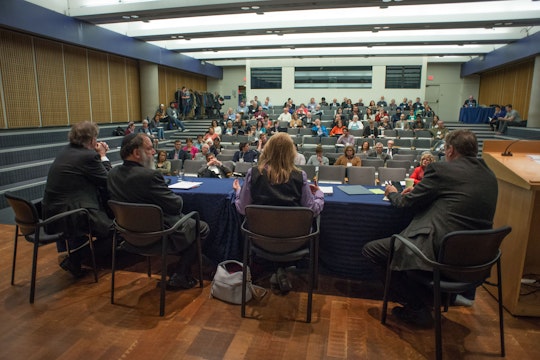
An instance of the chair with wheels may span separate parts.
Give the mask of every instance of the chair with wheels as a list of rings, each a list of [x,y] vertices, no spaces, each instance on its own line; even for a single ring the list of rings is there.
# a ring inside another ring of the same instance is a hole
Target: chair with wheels
[[[312,210],[304,207],[249,205],[245,210],[246,216],[241,228],[245,238],[243,254],[243,274],[241,316],[246,318],[246,292],[247,266],[252,254],[267,260],[277,262],[289,262],[309,258],[308,285],[308,292],[306,322],[311,323],[312,301],[313,289],[317,286],[318,270],[318,264],[319,216],[315,217]],[[284,223],[283,219],[288,219]]]
[[[69,257],[71,253],[68,240],[69,235],[63,232],[53,233],[48,233],[46,229],[47,226],[56,222],[69,220],[76,216],[77,222],[82,228],[86,223],[87,235],[92,261],[95,282],[98,281],[97,269],[95,261],[95,257],[88,210],[82,208],[64,212],[57,214],[46,219],[42,219],[35,204],[8,192],[4,194],[15,214],[15,220],[16,226],[15,231],[11,281],[11,285],[14,285],[15,269],[19,234],[24,236],[26,240],[34,245],[32,260],[32,265],[29,302],[34,304],[38,251],[39,247],[59,241],[65,240]]]
[[[482,285],[489,276],[493,264],[497,265],[496,271],[498,294],[498,302],[500,333],[501,356],[505,357],[501,266],[500,259],[501,253],[499,248],[502,241],[511,231],[511,227],[505,226],[496,229],[457,231],[448,234],[442,239],[437,261],[428,259],[415,245],[412,241],[400,235],[393,235],[388,259],[381,319],[381,323],[385,325],[387,314],[388,297],[392,272],[391,266],[394,254],[394,246],[396,242],[410,250],[414,256],[418,258],[427,266],[432,269],[432,273],[424,271],[409,271],[408,274],[413,280],[433,289],[435,321],[436,359],[442,359],[441,312],[441,293],[452,294],[459,294]],[[448,296],[443,310],[448,311],[450,297]]]
[[[147,275],[151,278],[151,267],[150,256],[161,256],[160,307],[160,316],[164,316],[165,308],[165,297],[167,270],[167,255],[178,255],[168,253],[169,236],[180,229],[188,219],[193,218],[196,222],[195,230],[199,275],[199,287],[203,288],[202,260],[200,230],[200,221],[198,212],[193,211],[183,217],[170,227],[165,228],[162,211],[159,206],[152,204],[129,203],[109,200],[108,203],[115,217],[113,222],[116,230],[113,240],[111,287],[111,304],[115,303],[114,299],[116,264],[116,250],[121,238],[124,242],[121,245],[123,249],[129,252],[147,257]]]

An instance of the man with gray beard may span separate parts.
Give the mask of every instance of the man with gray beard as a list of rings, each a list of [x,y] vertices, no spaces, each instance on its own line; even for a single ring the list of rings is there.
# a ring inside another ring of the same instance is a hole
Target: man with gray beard
[[[163,212],[165,226],[172,226],[183,216],[182,212],[183,202],[182,198],[169,189],[161,173],[154,169],[153,164],[155,151],[151,140],[147,135],[139,133],[125,136],[122,142],[120,154],[124,162],[110,171],[108,178],[108,188],[111,200],[133,203],[154,204],[160,206]],[[194,287],[197,281],[191,275],[191,266],[196,259],[197,250],[195,241],[196,237],[195,230],[195,220],[189,219],[180,230],[171,235],[169,244],[168,253],[182,256],[168,282],[168,287],[174,289],[188,289]],[[200,225],[201,241],[208,236],[209,229],[207,224],[201,220]]]

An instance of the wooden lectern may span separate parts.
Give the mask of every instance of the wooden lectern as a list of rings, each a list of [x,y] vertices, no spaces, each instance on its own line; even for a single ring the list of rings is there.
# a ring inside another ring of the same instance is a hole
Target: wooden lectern
[[[521,140],[516,142],[505,140],[485,140],[483,147],[483,158],[496,176],[498,181],[498,199],[494,222],[494,227],[508,225],[512,226],[512,232],[506,237],[501,246],[502,255],[501,260],[503,287],[503,305],[512,315],[527,316],[540,316],[540,292],[534,292],[534,287],[522,285],[521,279],[528,276],[540,278],[540,141]],[[486,284],[486,288],[493,296],[497,297],[497,289]],[[514,156],[501,156],[508,149]],[[496,281],[493,270],[491,280]],[[534,285],[540,285],[539,281]]]

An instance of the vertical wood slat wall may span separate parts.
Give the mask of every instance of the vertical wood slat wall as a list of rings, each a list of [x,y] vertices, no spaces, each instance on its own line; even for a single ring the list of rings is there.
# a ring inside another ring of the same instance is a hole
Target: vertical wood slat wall
[[[502,104],[500,105],[512,104],[515,111],[516,109],[523,119],[527,119],[530,102],[530,93],[532,85],[534,66],[534,58],[513,64],[506,65],[502,68],[496,69],[480,74],[480,80],[479,99],[481,103],[486,104]]]
[[[165,104],[166,108],[171,101],[175,101],[175,92],[184,86],[195,91],[203,92],[207,92],[207,84],[206,77],[187,73],[180,70],[170,68],[162,66],[158,67],[159,94],[160,103]]]
[[[0,98],[0,128],[24,128],[68,125],[87,120],[100,123],[137,121],[141,120],[140,111],[139,73],[138,61],[40,38],[0,28],[0,85],[3,99]]]

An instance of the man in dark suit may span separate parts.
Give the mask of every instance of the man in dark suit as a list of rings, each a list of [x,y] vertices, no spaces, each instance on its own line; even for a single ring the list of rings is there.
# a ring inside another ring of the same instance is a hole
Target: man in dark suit
[[[183,202],[182,198],[169,189],[162,174],[153,168],[155,150],[149,137],[144,134],[131,134],[123,138],[120,154],[124,162],[110,171],[108,179],[108,188],[111,199],[119,201],[135,203],[154,204],[160,206],[163,212],[165,225],[171,226],[183,216],[182,212]],[[197,250],[196,245],[195,220],[189,219],[180,230],[171,235],[169,244],[168,253],[182,256],[168,282],[169,288],[184,289],[192,288],[197,282],[190,274],[191,266],[196,259]],[[200,225],[201,239],[203,240],[207,237],[209,230],[208,225],[201,221]]]
[[[468,130],[457,130],[447,134],[445,149],[445,162],[432,163],[427,166],[424,177],[416,186],[405,189],[402,193],[398,193],[394,186],[387,186],[385,193],[394,206],[410,208],[414,213],[413,221],[400,234],[410,239],[428,258],[436,261],[442,237],[450,232],[460,230],[491,229],[495,211],[498,191],[497,179],[482,159],[477,158],[478,145],[475,134]],[[423,300],[423,294],[431,294],[407,278],[407,270],[429,270],[410,252],[402,246],[397,246],[392,269],[396,271],[396,288],[392,285],[400,302],[404,302],[407,306],[394,308],[392,311],[395,316],[404,321],[424,326],[433,323],[430,309]],[[371,241],[363,247],[363,255],[382,267],[385,268],[390,244],[390,238]]]
[[[108,148],[106,143],[97,141],[99,129],[95,123],[87,121],[73,125],[69,133],[69,144],[60,151],[49,170],[43,201],[43,211],[45,218],[70,210],[85,208],[90,212],[91,234],[97,238],[96,246],[110,251],[112,228],[112,221],[107,214],[106,210],[107,182],[107,175],[112,166],[106,155]],[[64,232],[69,240],[70,250],[74,251],[69,258],[65,257],[61,263],[61,267],[77,277],[81,276],[81,261],[88,253],[88,240],[86,236],[88,230],[74,218],[70,218],[67,222],[55,223],[48,227],[49,232]],[[57,248],[59,253],[66,251],[65,241],[58,241]]]
[[[186,152],[182,149],[182,145],[181,140],[177,139],[174,143],[174,149],[170,151],[169,152],[167,156],[168,159],[178,159],[184,161],[188,159],[192,160],[191,159],[191,155]]]
[[[387,142],[387,149],[384,150],[384,153],[388,155],[388,159],[393,159],[394,155],[396,155],[397,154],[399,150],[396,148],[394,148],[394,140],[390,139]]]

